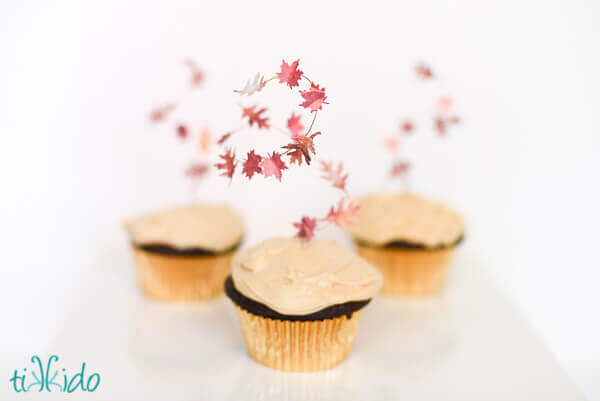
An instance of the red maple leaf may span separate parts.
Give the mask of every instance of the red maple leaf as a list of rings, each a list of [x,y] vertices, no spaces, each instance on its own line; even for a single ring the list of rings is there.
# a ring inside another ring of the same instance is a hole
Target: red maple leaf
[[[281,71],[276,74],[279,79],[279,83],[285,83],[291,88],[295,86],[299,86],[298,82],[301,77],[303,72],[297,69],[299,63],[299,59],[288,65],[283,59],[281,66]]]
[[[303,216],[300,222],[293,223],[294,227],[298,229],[296,236],[303,239],[310,241],[314,236],[314,231],[316,227],[317,223],[317,218],[311,218],[307,216]]]
[[[182,139],[186,139],[188,135],[188,129],[186,125],[181,124],[177,126],[176,130],[178,137]]]
[[[447,123],[446,119],[443,118],[439,116],[435,118],[435,128],[438,133],[438,135],[443,136],[446,134],[447,128]]]
[[[414,125],[411,121],[407,120],[401,124],[401,126],[402,130],[406,133],[412,133],[412,132],[414,129]]]
[[[232,134],[232,132],[229,132],[221,136],[217,142],[217,144],[222,145]]]
[[[250,180],[255,173],[261,174],[262,170],[260,164],[262,160],[262,156],[255,154],[253,149],[252,151],[248,152],[246,161],[244,163],[242,172],[247,175]]]
[[[410,169],[410,164],[411,163],[399,161],[401,162],[396,162],[392,167],[391,173],[390,173],[392,177],[399,177],[397,178],[403,177],[407,174]]]
[[[435,129],[440,136],[445,136],[447,133],[450,124],[456,124],[460,123],[460,117],[455,115],[455,116],[444,117],[444,116],[439,115],[434,118]]]
[[[310,165],[311,159],[311,152],[314,156],[315,152],[314,143],[313,141],[315,137],[321,134],[321,132],[317,132],[309,136],[304,136],[294,137],[293,140],[294,142],[284,146],[281,148],[287,149],[287,155],[290,156],[290,163],[292,164],[296,162],[300,165],[302,164],[302,160],[304,159],[307,165]]]
[[[176,104],[172,103],[171,104],[167,104],[162,106],[160,106],[152,110],[150,114],[150,120],[153,122],[159,122],[164,120],[168,114],[176,108]]]
[[[338,209],[336,210],[333,205],[324,220],[334,224],[339,227],[352,224],[352,219],[359,210],[359,206],[355,205],[351,202],[349,202],[346,209],[344,209],[344,199],[341,199],[338,205]]]
[[[191,76],[191,85],[194,86],[199,86],[204,80],[204,74],[203,72],[193,60],[188,58],[184,60],[184,64],[190,69],[192,75]]]
[[[217,169],[221,169],[226,170],[220,174],[229,178],[233,176],[237,163],[235,160],[235,153],[231,149],[227,149],[225,154],[218,156],[225,161],[222,163],[217,163],[214,165]]]
[[[434,120],[435,124],[435,128],[439,135],[444,136],[447,132],[449,124],[458,124],[460,121],[460,117],[453,114],[453,110],[454,106],[452,99],[448,97],[441,97],[436,104],[437,114]]]
[[[337,169],[335,169],[332,162],[328,162],[322,161],[322,171],[326,174],[322,178],[328,181],[332,181],[332,186],[340,189],[346,191],[345,185],[348,174],[344,174],[343,167],[343,163],[339,162]]]
[[[188,177],[196,179],[203,177],[208,171],[209,170],[209,166],[207,164],[203,163],[199,163],[197,164],[193,164],[188,167],[185,171],[185,175]]]
[[[256,109],[257,106],[252,106],[248,107],[244,107],[243,110],[242,118],[248,117],[249,121],[249,125],[252,126],[255,122],[258,126],[258,128],[270,128],[267,117],[263,117],[260,115],[268,109],[264,108],[257,110]]]
[[[290,144],[285,146],[284,147],[284,148],[288,148],[288,152],[286,153],[290,158],[290,164],[292,164],[296,163],[301,166],[303,158],[303,153],[300,149],[296,148],[298,146],[294,144]]]
[[[431,68],[425,64],[424,63],[420,63],[415,67],[415,71],[418,77],[425,80],[433,78],[433,74]]]
[[[300,121],[301,116],[299,115],[295,115],[295,113],[293,113],[287,121],[287,126],[290,130],[292,133],[292,138],[295,138],[301,136],[301,133],[304,129],[304,127]]]
[[[260,164],[260,167],[265,178],[271,176],[275,176],[281,182],[282,175],[281,171],[288,168],[285,164],[281,159],[281,154],[274,152],[270,157],[264,158]]]
[[[319,85],[311,84],[310,90],[306,91],[300,91],[301,96],[303,97],[305,101],[299,105],[302,107],[307,108],[311,110],[311,112],[315,112],[322,109],[322,104],[327,104],[329,103],[324,101],[328,98],[325,94],[325,88],[319,88]]]

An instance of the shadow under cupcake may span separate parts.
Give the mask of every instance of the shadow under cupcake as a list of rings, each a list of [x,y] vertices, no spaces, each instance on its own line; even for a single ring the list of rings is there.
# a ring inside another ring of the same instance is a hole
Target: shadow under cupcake
[[[196,204],[187,206],[173,208],[125,221],[124,225],[131,239],[139,282],[143,291],[148,297],[163,301],[179,301],[190,302],[211,299],[222,293],[225,279],[229,274],[231,259],[244,236],[242,217],[225,204]]]
[[[358,254],[379,268],[384,277],[382,292],[389,294],[418,295],[434,293],[440,291],[445,284],[448,272],[448,268],[456,246],[462,241],[464,234],[464,224],[460,215],[439,203],[431,201],[417,195],[406,193],[377,193],[358,199],[359,211],[353,224],[347,229],[354,238]]]
[[[335,241],[306,241],[296,238],[273,238],[265,241],[255,248],[236,255],[232,263],[232,276],[227,279],[225,286],[226,295],[231,299],[239,317],[244,338],[250,355],[261,364],[280,370],[309,372],[331,368],[344,360],[350,351],[357,330],[362,308],[366,306],[381,287],[382,277],[377,270],[345,246]]]

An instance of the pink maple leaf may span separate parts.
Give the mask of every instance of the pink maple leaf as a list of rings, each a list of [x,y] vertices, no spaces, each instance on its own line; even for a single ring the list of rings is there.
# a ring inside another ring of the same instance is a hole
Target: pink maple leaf
[[[164,120],[170,112],[171,112],[176,108],[176,104],[172,103],[171,103],[161,106],[160,106],[152,110],[150,114],[150,120],[153,122],[159,122]]]
[[[176,132],[179,138],[184,139],[186,139],[188,135],[188,130],[187,126],[183,124],[179,124],[176,129]]]
[[[407,174],[410,169],[410,164],[407,162],[399,161],[401,162],[396,162],[392,167],[391,173],[390,173],[392,177],[399,177],[397,178],[403,177]]]
[[[453,106],[453,100],[447,97],[443,97],[438,100],[437,105],[437,110],[440,115],[447,116],[452,112]]]
[[[299,86],[298,82],[301,77],[303,73],[301,70],[298,70],[299,59],[288,65],[283,59],[281,66],[281,71],[275,75],[279,78],[279,82],[287,84],[291,88],[297,86]]]
[[[399,139],[395,136],[389,136],[384,139],[384,147],[389,151],[393,153],[397,152],[399,148],[400,142],[399,144]]]
[[[287,169],[287,167],[281,159],[281,154],[274,152],[271,156],[264,158],[260,164],[260,167],[265,178],[271,176],[275,176],[280,182],[282,177],[282,170]]]
[[[231,132],[229,132],[221,136],[217,142],[217,144],[222,145],[233,133]]]
[[[341,199],[338,205],[337,211],[332,205],[328,214],[324,220],[334,224],[339,227],[352,224],[353,218],[359,210],[359,206],[349,202],[346,208],[344,210],[344,199]]]
[[[325,88],[319,88],[319,85],[311,84],[310,90],[306,91],[300,91],[301,96],[303,97],[305,101],[299,105],[302,107],[307,108],[311,110],[311,112],[315,112],[322,109],[322,104],[327,104],[329,103],[324,101],[328,98],[325,94]]]
[[[415,71],[418,77],[424,80],[433,78],[433,74],[431,68],[425,64],[424,63],[420,63],[415,67]]]
[[[237,164],[235,161],[235,153],[231,149],[227,149],[225,154],[218,156],[225,161],[221,163],[217,163],[213,166],[220,170],[225,170],[220,174],[229,178],[232,178]]]
[[[314,231],[316,227],[317,223],[317,218],[311,218],[307,216],[303,216],[300,222],[293,223],[294,227],[298,229],[296,236],[305,240],[310,241],[314,236]]]
[[[197,164],[193,164],[188,167],[185,171],[186,176],[194,179],[198,179],[202,177],[208,172],[209,168],[208,164],[203,163],[199,163]]]
[[[248,152],[246,161],[244,163],[242,172],[247,175],[250,180],[255,173],[261,174],[262,170],[260,164],[262,160],[262,156],[255,154],[254,149],[253,151]]]
[[[340,189],[345,192],[346,190],[346,179],[348,178],[348,174],[344,174],[343,167],[343,163],[339,162],[337,169],[335,169],[332,162],[328,162],[322,161],[322,171],[326,174],[322,178],[328,181],[331,181],[333,187]]]
[[[188,58],[184,60],[184,62],[185,66],[189,68],[191,72],[191,85],[194,86],[199,86],[204,80],[204,74],[203,72],[193,60]]]
[[[212,145],[212,134],[211,130],[207,127],[203,127],[201,130],[200,134],[199,147],[200,152],[205,154],[208,153]]]
[[[293,113],[287,121],[287,126],[290,130],[292,134],[292,138],[300,137],[303,130],[304,130],[304,126],[302,124],[300,120],[301,116],[299,115],[295,115],[295,113]]]
[[[258,128],[271,128],[268,122],[268,118],[261,116],[267,109],[263,108],[256,110],[256,106],[252,106],[248,107],[244,107],[242,111],[242,118],[248,117],[250,127],[255,123],[258,125]]]

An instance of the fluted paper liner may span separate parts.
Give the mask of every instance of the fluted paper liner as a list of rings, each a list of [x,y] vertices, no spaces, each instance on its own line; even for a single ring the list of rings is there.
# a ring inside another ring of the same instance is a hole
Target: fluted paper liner
[[[210,299],[215,297],[223,292],[225,279],[230,273],[230,261],[234,253],[233,251],[221,254],[192,256],[168,255],[144,251],[134,247],[134,254],[139,282],[145,294],[152,298],[164,301],[192,302]]]
[[[390,294],[415,295],[422,295],[434,293],[440,291],[445,284],[449,265],[454,251],[454,247],[433,250],[423,249],[416,249],[388,248],[374,247],[357,244],[357,253],[380,269],[385,281],[380,292]]]
[[[257,361],[262,364],[275,369],[287,371],[306,372],[318,371],[330,368],[342,362],[347,356],[354,340],[361,311],[355,311],[349,319],[346,315],[337,318],[311,321],[275,320],[252,314],[234,305],[239,317],[244,338],[250,355]]]

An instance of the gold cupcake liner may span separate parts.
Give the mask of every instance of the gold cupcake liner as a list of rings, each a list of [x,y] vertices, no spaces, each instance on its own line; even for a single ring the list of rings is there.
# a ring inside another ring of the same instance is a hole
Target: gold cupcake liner
[[[301,372],[310,372],[328,369],[342,362],[347,356],[352,346],[358,326],[361,311],[354,312],[350,318],[343,316],[332,319],[305,321],[276,320],[252,314],[234,305],[239,317],[244,338],[250,355],[258,362],[269,367],[279,370]]]
[[[380,292],[390,294],[415,295],[422,295],[434,293],[440,291],[445,284],[449,265],[454,251],[454,247],[436,250],[418,249],[385,248],[365,246],[357,243],[356,245],[359,255],[378,267],[384,277],[384,283]]]
[[[134,254],[139,282],[144,292],[148,297],[164,301],[172,301],[189,302],[207,300],[215,297],[223,292],[225,279],[230,273],[230,262],[233,255],[233,251],[222,254],[191,256],[168,255],[150,252],[134,247]]]

